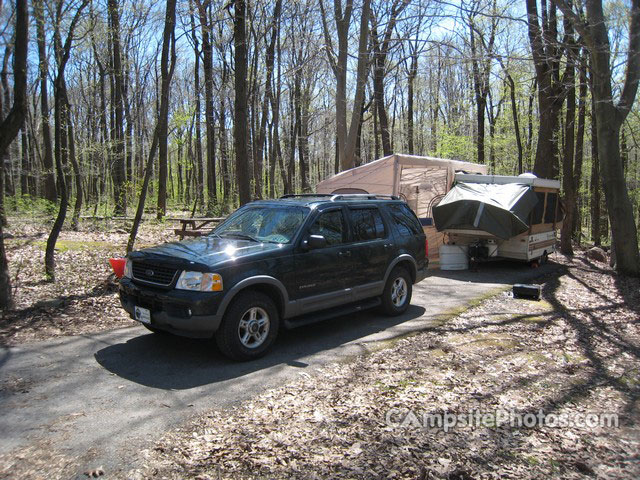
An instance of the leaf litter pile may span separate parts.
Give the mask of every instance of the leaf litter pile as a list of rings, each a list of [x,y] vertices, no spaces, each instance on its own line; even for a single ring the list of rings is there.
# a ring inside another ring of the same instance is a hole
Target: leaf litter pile
[[[131,320],[121,307],[117,295],[118,288],[108,258],[124,256],[129,231],[122,222],[84,222],[78,232],[63,230],[56,244],[56,282],[46,282],[44,270],[44,255],[51,222],[47,219],[40,222],[30,219],[9,218],[9,227],[4,229],[6,247],[15,302],[13,311],[0,313],[0,345],[16,345],[66,335],[74,335],[95,332],[133,325]],[[170,232],[171,225],[153,222],[141,224],[136,246],[152,245],[175,239]]]
[[[561,270],[545,278],[541,301],[514,299],[506,291],[454,318],[417,335],[397,340],[391,347],[364,355],[349,362],[302,373],[299,380],[229,410],[213,411],[168,434],[141,455],[144,466],[129,473],[130,478],[195,478],[199,479],[276,478],[454,479],[507,478],[640,478],[640,280],[617,277],[605,264],[590,263],[582,253],[570,261],[558,256]],[[479,414],[490,414],[484,422],[444,429],[424,420],[428,414]],[[521,423],[494,416],[498,411],[507,412]],[[545,415],[542,424],[524,423],[535,415]]]

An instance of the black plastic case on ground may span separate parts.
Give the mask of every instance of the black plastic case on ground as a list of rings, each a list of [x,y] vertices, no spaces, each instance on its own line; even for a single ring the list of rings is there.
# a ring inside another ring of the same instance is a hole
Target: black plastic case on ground
[[[540,299],[541,293],[541,285],[533,284],[514,284],[513,287],[513,294],[514,298],[527,298],[536,300]]]

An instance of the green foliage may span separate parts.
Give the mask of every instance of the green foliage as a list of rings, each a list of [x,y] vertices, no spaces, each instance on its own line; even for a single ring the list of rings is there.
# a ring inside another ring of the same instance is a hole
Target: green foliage
[[[57,214],[57,205],[43,198],[35,197],[26,194],[19,196],[9,196],[5,197],[5,208],[12,210],[19,215],[30,216],[51,216]]]
[[[447,130],[443,130],[438,140],[438,156],[445,158],[467,161],[474,161],[476,153],[473,139],[469,136],[451,133]]]

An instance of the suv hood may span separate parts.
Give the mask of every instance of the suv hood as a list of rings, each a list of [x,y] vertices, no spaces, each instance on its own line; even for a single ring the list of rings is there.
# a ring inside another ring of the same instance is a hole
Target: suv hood
[[[191,239],[178,242],[173,242],[133,252],[128,256],[133,260],[160,260],[172,263],[191,264],[198,264],[202,267],[209,267],[223,262],[261,253],[282,249],[285,245],[273,243],[260,243],[242,239],[237,239],[228,237],[224,238],[209,236],[205,236],[195,239]]]

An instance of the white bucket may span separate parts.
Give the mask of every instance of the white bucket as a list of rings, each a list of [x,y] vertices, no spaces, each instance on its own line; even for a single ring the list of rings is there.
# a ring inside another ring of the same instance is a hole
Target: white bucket
[[[468,269],[468,245],[443,245],[439,247],[440,265],[440,270],[464,270]]]

